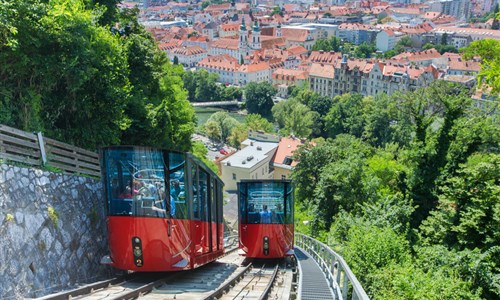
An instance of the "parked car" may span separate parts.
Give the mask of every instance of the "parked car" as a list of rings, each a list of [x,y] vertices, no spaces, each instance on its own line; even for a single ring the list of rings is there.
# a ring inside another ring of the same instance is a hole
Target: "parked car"
[[[219,153],[225,155],[229,154],[228,153],[223,147],[222,149],[220,149]]]

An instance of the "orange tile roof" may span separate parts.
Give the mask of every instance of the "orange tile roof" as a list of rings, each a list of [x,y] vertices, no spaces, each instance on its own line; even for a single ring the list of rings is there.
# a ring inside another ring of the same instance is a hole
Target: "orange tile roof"
[[[312,51],[310,56],[309,57],[309,61],[313,63],[335,64],[335,61],[341,57],[343,55],[339,52],[335,53],[337,52],[329,51],[331,52],[325,51]]]
[[[307,29],[295,28],[282,28],[282,36],[291,41],[305,42],[307,39],[308,34],[309,36],[309,32]]]
[[[238,60],[229,55],[225,54],[221,55],[213,56],[210,56],[198,62],[198,67],[202,68],[206,68],[222,70],[229,71],[235,71],[240,68],[240,65],[238,64]]]
[[[195,55],[204,53],[208,52],[206,50],[198,46],[191,46],[189,47],[175,48],[171,51],[173,54],[186,55],[190,56],[191,55]]]
[[[229,3],[224,3],[222,4],[212,4],[208,6],[203,10],[206,12],[211,12],[220,11],[229,10],[231,6],[231,4]]]
[[[470,60],[463,60],[460,58],[458,59],[450,59],[448,63],[448,65],[449,69],[454,70],[468,71],[475,72],[479,72],[481,69],[479,62]]]
[[[289,55],[293,55],[298,56],[298,55],[307,54],[308,52],[308,50],[302,46],[298,45],[296,46],[292,46],[285,50],[288,51]]]
[[[417,61],[428,60],[441,57],[441,54],[435,49],[433,48],[431,49],[418,52],[404,52],[395,56],[391,58],[392,60],[401,61]]]
[[[214,48],[220,48],[225,49],[238,50],[239,48],[239,40],[237,39],[225,38],[221,38],[217,40],[216,40],[211,43],[211,47]]]
[[[221,30],[226,32],[229,31],[239,31],[241,24],[237,24],[232,23],[234,24],[222,24],[221,26]]]
[[[270,66],[268,62],[259,62],[255,63],[243,65],[240,66],[239,71],[245,73],[251,73],[270,69]]]
[[[308,74],[306,71],[302,70],[296,70],[280,68],[275,70],[272,74],[272,78],[278,80],[287,80],[292,81],[301,80],[305,80],[308,78]]]
[[[333,79],[334,77],[335,70],[333,65],[316,63],[313,63],[310,68],[309,73],[310,76],[314,76],[318,77],[329,78]]]
[[[281,138],[280,142],[279,142],[277,150],[273,158],[273,162],[279,164],[284,164],[287,157],[291,158],[299,146],[303,145],[303,144],[300,139],[296,138]],[[292,161],[290,165],[292,167],[296,165],[298,161]]]

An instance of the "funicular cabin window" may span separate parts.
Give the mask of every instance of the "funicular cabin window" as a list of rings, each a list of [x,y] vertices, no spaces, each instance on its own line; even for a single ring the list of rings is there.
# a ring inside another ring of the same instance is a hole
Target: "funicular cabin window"
[[[108,197],[108,215],[115,216],[133,216],[156,217],[166,217],[166,196],[165,171],[167,167],[164,160],[163,151],[144,148],[129,148],[125,147],[118,149],[108,149],[103,152],[104,169],[105,171],[104,182]]]
[[[209,221],[209,215],[208,206],[209,202],[208,195],[208,174],[204,171],[200,169],[199,170],[199,191],[198,191],[200,207],[201,208],[200,212],[200,216],[202,221]]]
[[[285,216],[285,195],[284,182],[244,182],[240,183],[240,216],[246,216],[246,224],[283,224]],[[245,222],[244,218],[242,221]]]
[[[198,169],[196,165],[192,165],[191,170],[192,182],[193,182],[192,186],[193,198],[193,218],[196,219],[200,219],[200,213],[199,189],[200,191],[199,184],[198,173]]]
[[[185,167],[185,155],[180,153],[170,152],[169,155],[169,176],[170,210],[170,214],[172,218],[181,219],[189,219],[188,210],[188,205],[186,201],[186,192],[185,188],[186,184]]]

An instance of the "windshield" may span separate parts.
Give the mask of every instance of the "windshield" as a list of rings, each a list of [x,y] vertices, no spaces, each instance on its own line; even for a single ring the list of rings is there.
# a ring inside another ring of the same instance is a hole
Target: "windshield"
[[[169,153],[165,151],[139,148],[120,148],[116,149],[106,149],[103,153],[103,162],[105,169],[104,183],[106,187],[108,204],[108,214],[118,216],[136,216],[159,217],[174,217],[183,218],[187,217],[187,208],[184,191],[184,155],[176,153]],[[165,170],[169,170],[168,186],[165,181]]]
[[[241,182],[239,185],[240,209],[240,213],[242,223],[255,224],[282,224],[287,223],[292,215],[293,205],[291,183],[282,181],[268,182]]]

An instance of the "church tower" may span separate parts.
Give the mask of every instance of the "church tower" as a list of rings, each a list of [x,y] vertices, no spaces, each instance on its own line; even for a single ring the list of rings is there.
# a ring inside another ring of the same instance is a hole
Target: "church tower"
[[[242,23],[240,27],[239,38],[239,49],[240,59],[244,59],[249,53],[248,40],[248,31],[247,33],[244,17],[242,17]]]
[[[276,37],[282,37],[281,24],[282,23],[278,23],[278,25],[276,31]]]
[[[251,48],[254,50],[260,50],[261,48],[261,43],[260,28],[258,24],[257,20],[255,20],[254,25],[252,31],[252,39]]]

